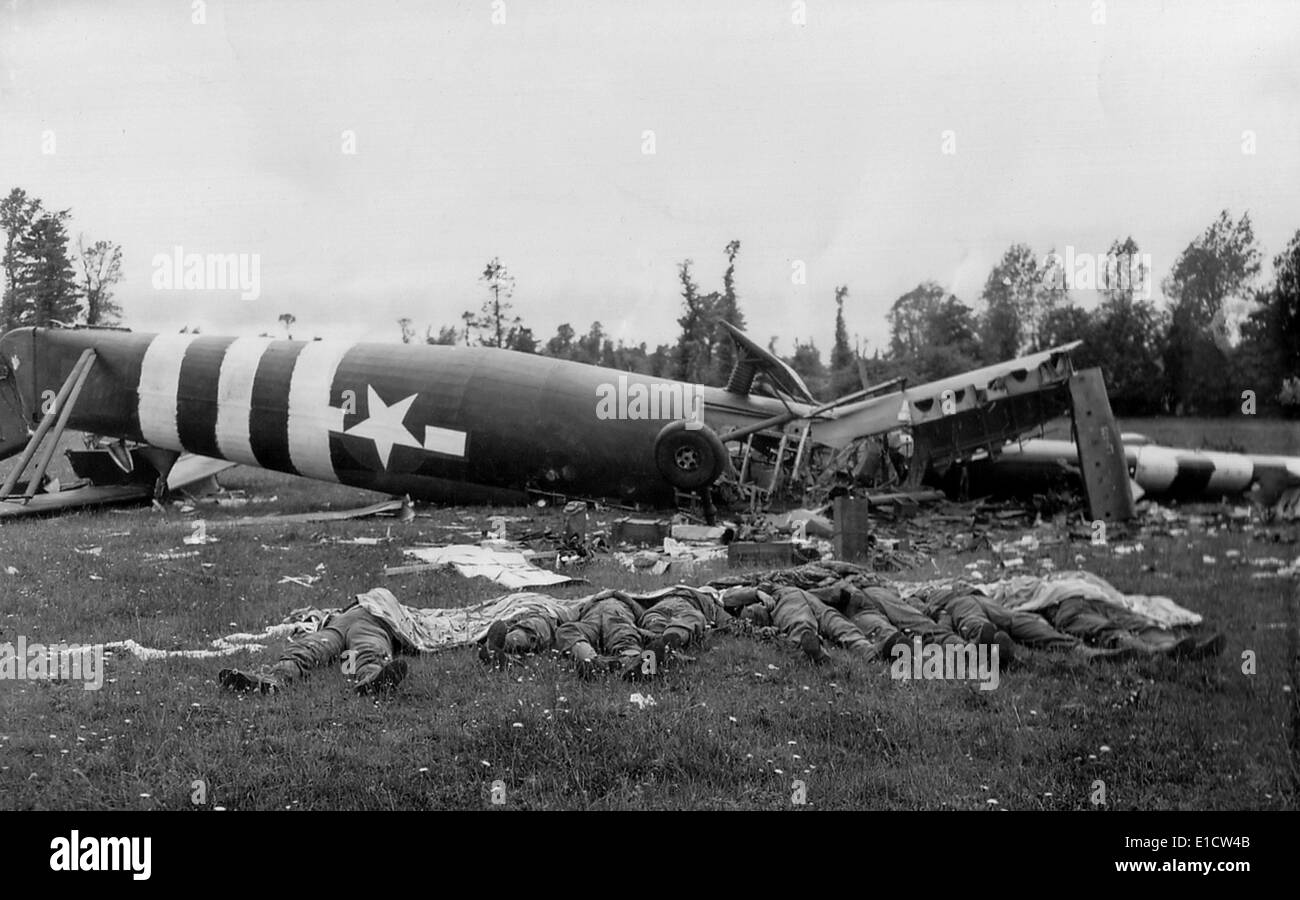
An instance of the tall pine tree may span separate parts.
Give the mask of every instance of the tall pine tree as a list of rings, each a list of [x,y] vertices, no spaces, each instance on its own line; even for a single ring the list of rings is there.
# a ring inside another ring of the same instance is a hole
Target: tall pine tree
[[[830,364],[831,394],[836,398],[862,389],[857,362],[857,355],[850,343],[844,315],[844,306],[849,294],[848,285],[840,285],[835,288],[836,313],[834,343],[831,352]]]
[[[718,297],[716,303],[716,321],[714,333],[713,372],[711,384],[723,385],[729,377],[736,359],[735,347],[730,334],[721,322],[728,322],[739,329],[744,329],[745,321],[739,307],[735,284],[735,263],[740,247],[738,239],[728,242],[724,250],[728,263],[723,276],[723,291]]]
[[[68,215],[68,210],[40,214],[19,240],[16,249],[20,257],[16,274],[16,301],[20,325],[48,326],[55,323],[70,325],[80,316],[81,306],[75,271],[68,253],[68,237],[64,223]]]
[[[18,326],[23,318],[19,286],[19,273],[27,261],[21,254],[20,243],[27,234],[32,224],[41,211],[41,200],[29,197],[22,188],[14,188],[0,204],[0,226],[5,232],[5,246],[3,258],[5,281],[3,300],[0,304],[0,327],[4,332]]]

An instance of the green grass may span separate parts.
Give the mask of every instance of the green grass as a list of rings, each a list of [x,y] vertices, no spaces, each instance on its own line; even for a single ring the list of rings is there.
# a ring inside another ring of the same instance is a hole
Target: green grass
[[[819,670],[787,647],[719,633],[697,659],[648,684],[580,680],[553,658],[537,659],[504,673],[486,670],[469,649],[424,656],[394,699],[357,698],[338,669],[323,672],[277,697],[224,694],[215,683],[219,668],[273,660],[279,648],[221,659],[141,661],[119,653],[109,661],[102,691],[59,682],[0,681],[0,806],[7,808],[489,808],[493,782],[504,784],[506,808],[792,809],[792,780],[803,780],[809,808],[1089,809],[1095,783],[1104,782],[1108,809],[1294,809],[1297,804],[1297,631],[1299,598],[1295,579],[1252,579],[1246,558],[1300,555],[1297,527],[1227,529],[1210,520],[1182,535],[1143,534],[1144,552],[1124,556],[1079,541],[1044,550],[1060,569],[1081,564],[1129,591],[1167,593],[1230,636],[1226,655],[1208,663],[1139,662],[1095,668],[1037,653],[986,693],[964,684],[891,682],[884,668],[841,655]],[[223,528],[221,518],[374,502],[374,495],[240,468],[222,477],[226,486],[280,499],[236,509],[94,511],[0,525],[0,641],[136,641],[156,648],[196,648],[229,631],[258,631],[301,605],[340,605],[353,593],[383,583],[411,605],[464,605],[501,594],[495,585],[448,574],[383,577],[383,566],[400,564],[404,545],[460,539],[460,531],[483,529],[491,509],[441,509],[407,524],[386,520]],[[581,572],[592,583],[558,590],[573,595],[608,586],[646,589],[674,579],[632,575],[608,561]],[[904,578],[956,572],[986,554],[936,551],[937,559]],[[197,548],[181,544],[200,516],[220,542]],[[529,530],[559,524],[554,510],[499,510],[532,517]],[[311,588],[277,583],[283,575],[321,575]],[[376,547],[335,543],[352,536],[392,537]],[[159,561],[145,556],[173,550],[199,550],[199,556]],[[917,522],[914,527],[943,547],[957,541]],[[632,692],[650,693],[656,704],[642,710],[628,701]],[[1256,654],[1257,675],[1242,674],[1242,652]],[[206,785],[206,804],[191,803],[196,780]],[[718,564],[694,581],[727,571]]]

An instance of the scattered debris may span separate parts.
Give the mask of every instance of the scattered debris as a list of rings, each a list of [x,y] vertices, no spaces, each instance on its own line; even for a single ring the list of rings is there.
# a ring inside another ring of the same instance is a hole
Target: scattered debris
[[[134,504],[150,499],[152,492],[152,487],[130,484],[125,485],[79,486],[85,482],[80,482],[53,493],[39,493],[29,498],[19,497],[0,501],[0,518],[40,515],[76,508],[92,506]]]
[[[235,466],[235,462],[187,453],[182,453],[167,473],[166,483],[168,490],[177,491],[184,489],[197,497],[217,489],[215,476],[219,473]]]
[[[445,547],[409,548],[403,551],[405,555],[419,559],[433,568],[452,566],[464,577],[483,577],[512,589],[525,587],[562,584],[574,581],[571,577],[542,569],[534,565],[520,552],[467,545],[454,545]],[[406,574],[416,570],[409,566],[385,570],[385,575]]]
[[[196,557],[201,555],[200,551],[180,551],[175,550],[156,553],[145,553],[143,558],[153,560],[173,560],[191,557]]]
[[[396,513],[400,516],[407,514],[413,515],[409,498],[395,498],[355,509],[333,511],[322,511],[294,514],[276,514],[264,516],[227,519],[213,519],[208,522],[213,526],[247,526],[340,521]]]

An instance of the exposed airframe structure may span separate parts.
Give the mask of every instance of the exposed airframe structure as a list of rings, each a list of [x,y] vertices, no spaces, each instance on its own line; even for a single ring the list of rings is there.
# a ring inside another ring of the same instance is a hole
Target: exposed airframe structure
[[[736,480],[743,493],[764,499],[786,484],[810,483],[828,467],[843,466],[855,442],[901,430],[910,435],[913,449],[904,487],[917,487],[926,474],[978,456],[997,454],[1011,441],[1066,413],[1076,412],[1076,427],[1098,439],[1082,450],[1112,477],[1119,477],[1113,458],[1119,449],[1113,420],[1097,370],[1076,374],[1069,353],[1082,343],[1076,342],[913,387],[886,384],[809,411],[763,433],[767,440],[761,478],[755,479],[750,462],[753,438],[747,442]],[[1094,489],[1096,518],[1127,518],[1133,512],[1121,498],[1102,500],[1103,487],[1099,482]],[[738,344],[750,362],[762,357],[765,352],[738,334]]]

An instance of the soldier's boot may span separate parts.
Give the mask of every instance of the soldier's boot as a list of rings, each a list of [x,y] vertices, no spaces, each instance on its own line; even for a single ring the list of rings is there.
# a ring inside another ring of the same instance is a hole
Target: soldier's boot
[[[506,636],[508,632],[508,624],[502,620],[496,620],[490,625],[483,643],[479,651],[479,658],[486,664],[503,668],[507,663],[505,650]]]
[[[360,695],[368,695],[393,692],[408,673],[408,666],[406,660],[396,657],[382,666],[371,664],[358,670],[359,679],[354,690]]]
[[[1016,663],[1016,646],[1014,642],[1006,632],[1000,630],[996,630],[991,644],[998,648],[999,660],[999,669],[1011,668]]]
[[[801,636],[799,642],[800,649],[813,663],[819,665],[827,662],[830,658],[822,645],[818,634],[812,631],[805,631]]]
[[[218,674],[218,681],[222,688],[236,692],[256,692],[262,694],[273,694],[284,688],[284,680],[271,673],[249,673],[236,669],[222,669]]]
[[[887,663],[892,663],[894,659],[894,651],[897,646],[908,646],[910,642],[907,636],[902,631],[896,631],[883,640],[879,649],[879,657]]]

